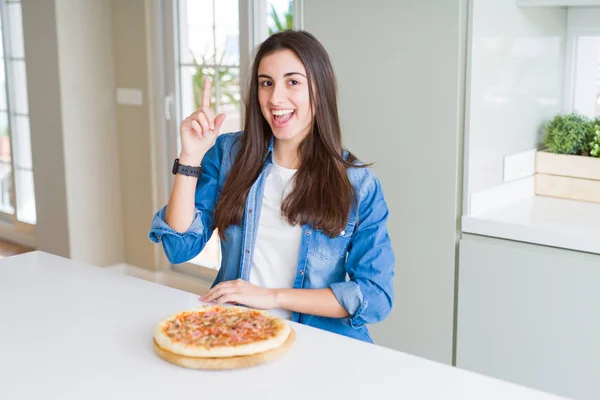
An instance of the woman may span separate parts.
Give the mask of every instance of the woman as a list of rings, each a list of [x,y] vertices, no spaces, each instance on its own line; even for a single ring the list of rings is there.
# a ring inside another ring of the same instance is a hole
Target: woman
[[[243,132],[218,135],[226,115],[215,116],[210,108],[210,82],[206,80],[201,108],[181,122],[182,151],[174,167],[175,181],[168,204],[155,215],[149,237],[156,243],[162,242],[165,253],[172,263],[185,262],[197,256],[216,228],[221,238],[222,262],[213,287],[199,299],[204,302],[233,303],[268,310],[285,318],[366,341],[372,342],[366,324],[377,323],[389,314],[393,301],[393,283],[395,259],[386,227],[388,212],[379,180],[351,154],[343,150],[337,108],[335,76],[328,55],[322,46],[311,34],[301,31],[285,31],[273,35],[260,45],[254,61],[246,104],[245,128]]]

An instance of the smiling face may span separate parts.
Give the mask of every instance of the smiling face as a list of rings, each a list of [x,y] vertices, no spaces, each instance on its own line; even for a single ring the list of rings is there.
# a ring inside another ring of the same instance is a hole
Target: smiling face
[[[270,126],[275,138],[282,141],[288,141],[298,144],[309,134],[312,122],[312,118],[306,69],[300,59],[290,50],[285,49],[276,51],[265,56],[260,62],[258,70],[258,99],[262,114]]]

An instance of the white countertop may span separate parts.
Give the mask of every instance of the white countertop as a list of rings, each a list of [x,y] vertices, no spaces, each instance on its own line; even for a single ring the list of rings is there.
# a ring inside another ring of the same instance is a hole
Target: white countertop
[[[99,268],[88,266],[41,252],[35,252],[0,260],[0,354],[0,399],[183,399],[352,399],[446,399],[475,400],[512,399],[552,400],[557,397],[388,349],[294,323],[298,339],[289,352],[272,363],[244,370],[214,372],[186,369],[170,364],[153,354],[152,334],[155,324],[171,313],[199,305],[195,295]]]
[[[478,214],[462,217],[462,232],[561,248],[592,253],[600,254],[600,204],[540,196],[533,196],[527,199],[510,204]]]

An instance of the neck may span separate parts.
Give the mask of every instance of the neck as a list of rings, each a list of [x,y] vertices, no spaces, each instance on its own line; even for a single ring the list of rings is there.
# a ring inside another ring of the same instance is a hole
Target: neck
[[[298,151],[299,145],[290,141],[282,141],[275,138],[274,147],[274,153],[273,155],[275,163],[285,168],[292,169],[298,169],[300,165],[300,159]]]

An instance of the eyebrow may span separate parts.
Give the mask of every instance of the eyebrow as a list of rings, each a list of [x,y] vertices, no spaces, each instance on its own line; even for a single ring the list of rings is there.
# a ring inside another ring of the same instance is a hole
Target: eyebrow
[[[291,72],[284,74],[284,77],[286,77],[294,75],[300,75],[306,78],[307,77],[303,74],[298,72]],[[258,78],[264,78],[271,79],[273,78],[268,75],[264,74],[260,74],[259,76],[258,74]]]

